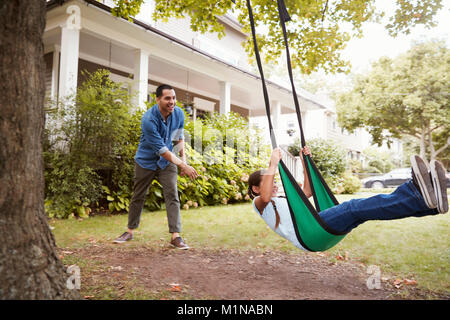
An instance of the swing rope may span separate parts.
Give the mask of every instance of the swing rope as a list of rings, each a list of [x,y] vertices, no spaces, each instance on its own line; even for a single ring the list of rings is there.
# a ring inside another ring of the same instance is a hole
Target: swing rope
[[[327,208],[339,204],[337,200],[317,168],[313,160],[310,156],[306,156],[302,154],[306,168],[306,171],[308,175],[309,181],[312,181],[311,186],[315,206],[319,212]],[[287,65],[294,101],[300,132],[301,144],[302,148],[306,145],[302,123],[301,112],[295,87],[293,76],[289,47],[287,39],[286,22],[291,20],[284,2],[284,0],[277,0],[280,22],[282,28],[286,53]],[[316,173],[316,177],[311,177],[311,171],[317,172]],[[312,166],[312,170],[308,168]]]
[[[282,160],[279,162],[279,170],[289,209],[297,238],[302,246],[309,251],[324,251],[334,246],[345,237],[346,233],[342,233],[331,229],[320,217],[319,212],[338,204],[338,202],[327,185],[311,157],[303,155],[306,170],[309,179],[316,208],[314,208]],[[293,79],[285,22],[291,20],[283,0],[277,0],[278,10],[285,43],[288,69],[291,82],[293,97],[299,124],[302,147],[306,146],[303,131],[300,109]],[[276,140],[270,115],[270,104],[256,37],[255,24],[251,4],[251,0],[247,0],[247,5],[251,28],[256,60],[261,78],[266,111],[269,126],[270,136],[273,148],[277,147]]]

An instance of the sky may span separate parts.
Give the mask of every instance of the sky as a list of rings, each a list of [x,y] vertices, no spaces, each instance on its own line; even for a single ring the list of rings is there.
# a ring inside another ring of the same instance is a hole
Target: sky
[[[384,27],[382,23],[365,23],[363,26],[363,38],[351,38],[341,55],[342,59],[350,62],[352,67],[350,74],[327,74],[323,71],[319,71],[309,76],[301,77],[311,82],[326,83],[318,92],[314,92],[317,99],[323,100],[323,102],[332,103],[329,97],[330,91],[345,91],[351,89],[351,79],[354,74],[359,74],[368,72],[372,63],[384,56],[393,58],[409,50],[413,41],[433,39],[444,39],[450,48],[450,0],[442,0],[443,7],[437,14],[433,20],[438,24],[429,30],[421,25],[414,27],[408,35],[400,34],[392,38]],[[386,12],[388,15],[395,12],[395,1],[391,0],[377,0],[375,4],[377,11]],[[287,87],[290,87],[288,75],[278,74],[271,75],[271,80],[275,81]],[[307,84],[304,83],[299,86]]]
[[[383,56],[387,56],[392,58],[408,50],[411,45],[411,41],[418,40],[436,38],[445,39],[450,46],[450,0],[443,0],[444,8],[439,11],[435,19],[438,25],[431,29],[427,29],[422,26],[415,27],[409,35],[399,35],[395,38],[391,37],[381,24],[373,23],[367,23],[364,27],[364,37],[360,39],[353,39],[348,43],[347,47],[343,52],[343,57],[351,61],[352,65],[352,72],[358,73],[368,69],[371,63]],[[393,0],[377,0],[376,5],[377,9],[389,12],[393,12],[395,7]]]
[[[387,56],[393,58],[409,50],[413,41],[433,39],[442,39],[446,41],[448,47],[450,47],[450,0],[443,0],[443,7],[437,14],[434,20],[437,24],[434,28],[428,29],[420,25],[413,28],[408,35],[399,34],[395,38],[390,36],[381,23],[365,23],[363,27],[363,37],[351,39],[342,53],[342,58],[351,62],[352,67],[350,74],[326,74],[322,70],[305,78],[314,82],[319,80],[319,83],[327,83],[317,92],[315,92],[316,98],[325,103],[330,105],[334,104],[329,96],[331,92],[337,92],[350,90],[352,86],[352,76],[355,74],[363,74],[369,71],[371,64],[383,56]],[[395,2],[391,0],[377,0],[376,5],[377,11],[394,12],[395,8]],[[278,80],[288,84],[288,78]]]

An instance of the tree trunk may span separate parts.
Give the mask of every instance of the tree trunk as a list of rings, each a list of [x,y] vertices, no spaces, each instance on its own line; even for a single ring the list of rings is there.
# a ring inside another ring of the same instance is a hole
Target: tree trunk
[[[432,138],[432,131],[428,130],[428,142],[430,153],[430,161],[435,159],[436,157],[436,152]],[[428,125],[428,129],[430,129],[429,127]]]
[[[421,135],[419,144],[420,146],[420,157],[424,159],[426,159],[426,129],[422,127]]]
[[[0,119],[0,299],[58,299],[79,298],[79,292],[67,289],[66,282],[69,277],[57,256],[55,241],[48,224],[44,209],[44,189],[42,147],[42,136],[44,125],[44,66],[42,36],[45,24],[45,0],[9,0],[0,2]]]

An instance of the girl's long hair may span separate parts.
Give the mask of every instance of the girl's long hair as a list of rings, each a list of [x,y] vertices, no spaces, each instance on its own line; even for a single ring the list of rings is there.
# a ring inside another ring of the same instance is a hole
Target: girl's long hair
[[[248,183],[248,194],[251,199],[253,199],[257,196],[259,196],[259,194],[254,193],[253,189],[251,188],[254,186],[259,186],[261,182],[262,174],[262,170],[259,170],[254,172],[249,176]]]
[[[263,170],[259,170],[254,172],[249,176],[248,183],[248,194],[251,199],[253,199],[258,196],[260,195],[254,192],[252,187],[255,186],[259,187],[262,179],[262,176]],[[273,205],[276,217],[276,220],[275,229],[278,228],[280,221],[280,217],[276,206],[274,201],[272,199],[271,201],[272,205]]]

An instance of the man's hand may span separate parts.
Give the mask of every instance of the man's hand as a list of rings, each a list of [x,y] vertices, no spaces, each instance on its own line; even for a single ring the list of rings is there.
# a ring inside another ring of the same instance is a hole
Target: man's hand
[[[179,166],[181,170],[180,175],[182,176],[186,175],[190,177],[188,178],[194,179],[198,177],[199,176],[196,170],[192,167],[184,163],[183,163]]]

